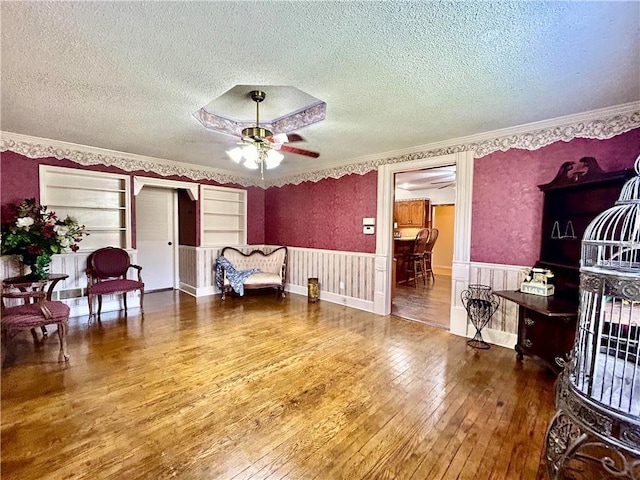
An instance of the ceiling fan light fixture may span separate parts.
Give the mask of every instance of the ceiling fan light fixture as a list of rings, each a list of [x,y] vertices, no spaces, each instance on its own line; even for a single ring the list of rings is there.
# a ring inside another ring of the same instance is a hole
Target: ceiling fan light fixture
[[[256,104],[256,119],[255,126],[248,127],[241,129],[241,146],[227,151],[227,155],[237,164],[242,164],[251,170],[260,169],[262,179],[264,180],[264,170],[276,168],[282,163],[284,156],[279,150],[315,158],[319,157],[318,153],[285,145],[290,142],[304,141],[302,137],[295,133],[288,135],[281,133],[275,135],[269,130],[260,126],[260,103],[266,98],[266,92],[259,90],[254,90],[248,94]]]
[[[272,169],[280,165],[285,156],[280,153],[274,150],[268,150],[265,160],[265,165],[267,169]]]
[[[238,147],[233,148],[233,149],[226,151],[227,154],[235,163],[240,164],[243,158],[243,155],[242,148]]]
[[[288,143],[289,141],[288,136],[284,133],[278,133],[280,134],[273,135],[272,138],[272,142],[277,144]]]
[[[256,160],[257,159],[246,159],[244,165],[247,168],[251,170],[255,170],[259,168],[260,165],[259,164]]]
[[[250,162],[257,163],[257,162],[259,155],[258,149],[255,145],[251,144],[249,144],[242,148],[242,154],[246,161],[246,162]]]
[[[264,141],[264,139],[273,135],[272,132],[262,127],[257,126],[253,127],[246,128],[242,130],[242,138],[254,141],[260,142]]]

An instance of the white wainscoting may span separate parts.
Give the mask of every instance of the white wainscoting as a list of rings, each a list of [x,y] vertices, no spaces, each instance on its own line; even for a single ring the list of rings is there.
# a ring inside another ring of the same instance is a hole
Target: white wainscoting
[[[375,265],[376,255],[367,253],[351,252],[288,247],[287,291],[306,296],[308,279],[314,277],[319,279],[321,300],[373,312]],[[470,284],[487,284],[494,290],[517,290],[522,279],[522,271],[527,267],[471,262],[454,262],[453,275],[451,333],[469,337],[474,335],[473,326],[467,322],[466,313],[460,301],[460,292]],[[223,247],[202,247],[180,246],[180,289],[197,297],[220,293],[215,286],[214,263]],[[70,277],[58,284],[53,296],[53,300],[62,300],[70,306],[72,316],[88,315],[88,306],[86,298],[86,263],[89,252],[79,252],[52,256],[51,272],[64,272]],[[517,329],[517,305],[503,299],[497,312],[483,332],[483,336],[488,342],[511,348],[515,345]],[[1,256],[0,261],[0,274],[5,278],[23,274],[20,263],[15,256]],[[123,308],[120,294],[106,297],[103,303],[103,312],[118,310]],[[245,253],[258,249],[268,253],[279,247],[272,245],[251,245],[235,247]],[[139,294],[128,294],[130,308],[139,307]],[[133,263],[137,262],[136,250],[128,250]],[[339,288],[342,281],[345,288]]]
[[[197,247],[181,245],[178,246],[179,267],[179,289],[192,295],[196,295],[197,289],[197,265],[198,267],[197,258]]]
[[[314,277],[319,279],[320,299],[368,311],[373,311],[374,262],[375,254],[313,249],[293,247],[288,247],[286,291],[307,296],[307,287],[308,279]],[[180,246],[180,289],[197,297],[220,293],[215,284],[214,264],[223,247],[196,247]],[[257,249],[268,253],[279,247],[275,245],[234,246],[245,254]],[[345,288],[339,288],[342,281]]]
[[[494,291],[505,290],[518,290],[524,276],[522,271],[529,267],[486,263],[470,262],[469,284],[480,284],[490,286]],[[501,298],[499,307],[488,325],[482,332],[483,337],[487,342],[513,349],[517,341],[517,323],[518,309],[516,304]],[[473,336],[475,329],[470,323],[468,329],[468,336]]]
[[[52,300],[60,300],[70,306],[72,317],[81,316],[88,316],[88,306],[86,294],[87,279],[86,273],[87,258],[91,252],[79,252],[73,253],[53,255],[50,269],[51,273],[66,273],[69,277],[57,284],[52,296]],[[8,255],[0,257],[0,271],[3,279],[28,273],[21,269],[22,266],[17,256]],[[107,312],[123,309],[122,295],[105,295],[103,299],[102,311]],[[139,292],[127,293],[128,306],[130,310],[139,307],[140,298]],[[137,260],[137,250],[127,250],[134,264]],[[137,279],[137,273],[131,268],[128,276],[133,279]]]
[[[289,247],[288,254],[287,291],[303,295],[307,294],[308,278],[318,278],[320,290],[320,299],[323,300],[373,312],[374,286],[374,272],[375,254],[352,252]]]

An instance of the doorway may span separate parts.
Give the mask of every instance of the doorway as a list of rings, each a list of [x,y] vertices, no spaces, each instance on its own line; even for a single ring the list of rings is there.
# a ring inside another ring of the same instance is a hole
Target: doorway
[[[177,288],[176,242],[177,234],[177,191],[172,189],[145,186],[136,197],[136,239],[138,255],[137,262],[143,268],[142,273],[145,285],[145,292],[173,289]]]
[[[451,293],[451,270],[453,255],[454,227],[456,164],[396,173],[394,182],[393,267],[391,313],[397,316],[446,329],[450,329]],[[424,229],[430,230],[437,229],[437,237],[434,243],[429,243],[429,249],[432,253],[431,260],[433,275],[420,275],[416,278],[408,270],[412,269],[413,263],[406,260],[413,250],[416,235]],[[418,212],[417,218],[406,218],[405,211]]]
[[[451,290],[450,333],[466,337],[468,332],[468,325],[467,313],[459,298],[459,293],[467,287],[469,282],[471,239],[471,209],[472,205],[474,153],[473,149],[468,149],[439,155],[434,151],[420,154],[418,159],[412,160],[408,159],[380,165],[378,172],[376,253],[374,287],[373,297],[374,301],[374,313],[388,316],[391,312],[391,295],[393,255],[393,229],[394,181],[395,173],[456,164],[456,195],[455,202],[456,210],[454,232],[454,243]]]

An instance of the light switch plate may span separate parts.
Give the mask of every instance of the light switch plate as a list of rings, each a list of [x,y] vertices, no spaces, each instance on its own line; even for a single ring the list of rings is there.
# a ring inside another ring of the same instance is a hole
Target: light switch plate
[[[363,226],[374,226],[375,224],[375,218],[371,217],[366,217],[364,218],[363,219]]]
[[[373,235],[375,232],[375,227],[373,226],[364,226],[363,229],[363,233],[367,235]]]

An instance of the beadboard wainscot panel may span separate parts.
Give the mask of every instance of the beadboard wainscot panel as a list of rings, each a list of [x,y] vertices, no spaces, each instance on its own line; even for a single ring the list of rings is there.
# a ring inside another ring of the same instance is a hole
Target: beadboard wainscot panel
[[[493,291],[506,290],[518,290],[524,277],[523,271],[531,267],[475,262],[470,263],[469,284],[489,285]],[[487,342],[513,349],[517,341],[517,329],[518,309],[516,304],[500,297],[500,306],[487,326],[482,332],[483,337]],[[475,333],[475,329],[470,322],[468,328],[468,336],[472,337]]]
[[[318,278],[320,291],[320,299],[331,302],[367,311],[373,311],[374,270],[375,254],[367,253],[338,251],[292,247],[288,247],[289,256],[286,291],[307,296],[308,278]],[[340,288],[342,281],[344,288]]]
[[[70,306],[70,317],[88,316],[88,304],[86,294],[87,279],[86,274],[87,259],[91,252],[83,252],[69,253],[53,255],[50,269],[51,273],[63,273],[69,276],[66,280],[61,281],[57,284],[52,296],[52,300],[60,300]],[[3,279],[27,273],[21,270],[22,264],[17,260],[21,257],[7,255],[0,257],[0,270]],[[103,300],[102,311],[106,312],[124,309],[122,295],[104,295]],[[139,292],[128,293],[127,297],[129,309],[138,308],[140,303],[140,297]],[[127,250],[131,258],[131,262],[135,264],[137,260],[137,250]],[[137,272],[130,268],[128,278],[137,279]],[[144,270],[142,274],[144,280]]]
[[[185,245],[179,245],[178,249],[179,263],[179,285],[180,290],[191,295],[196,295],[197,285],[197,247]]]

